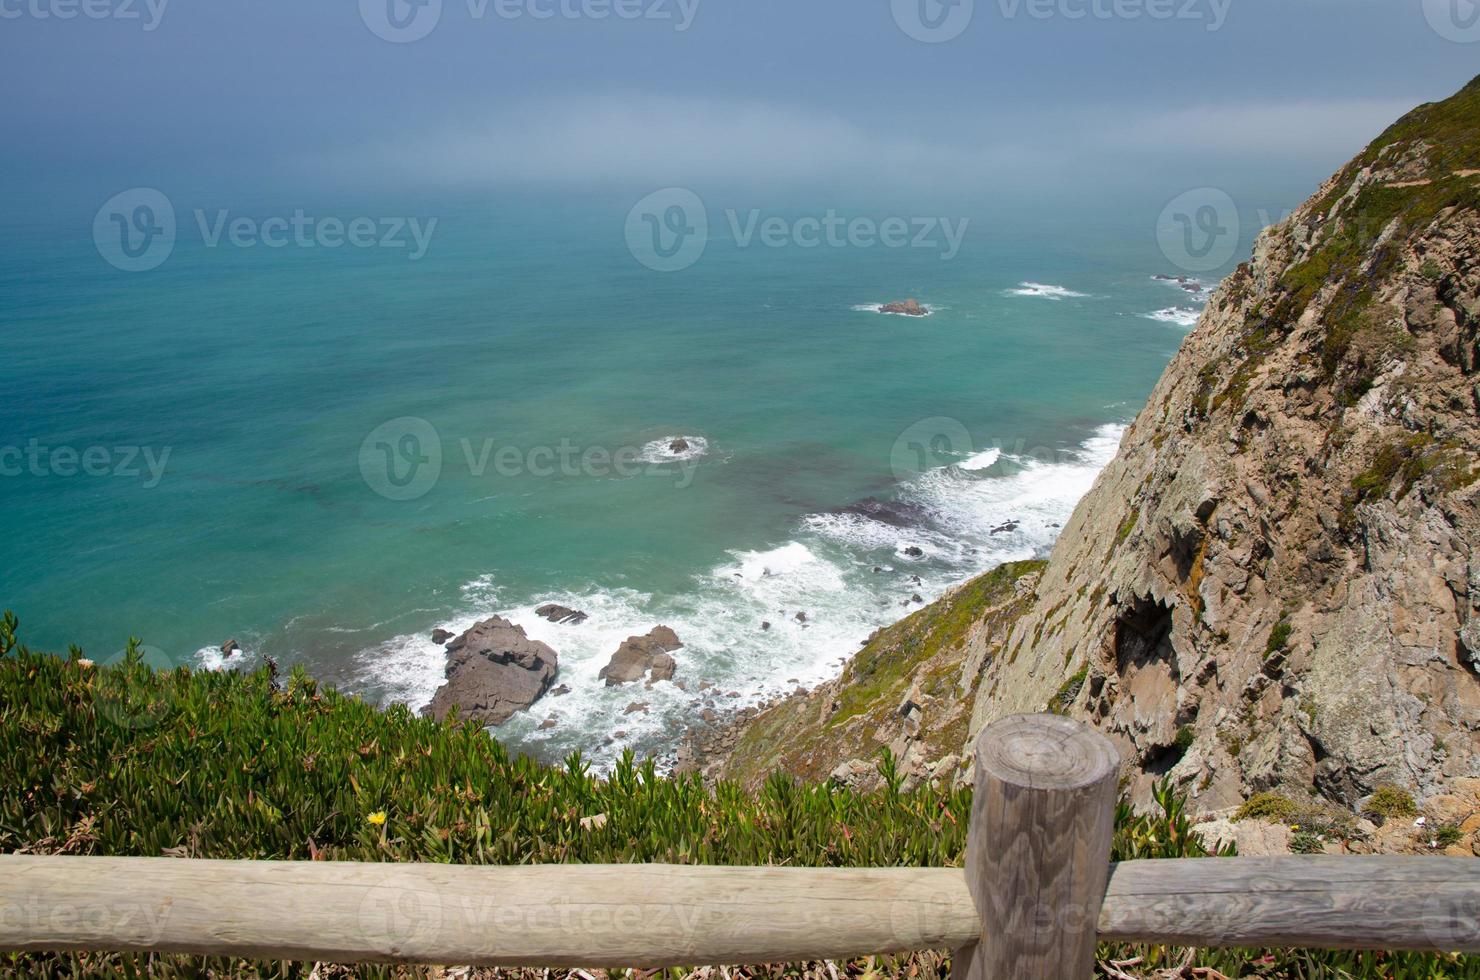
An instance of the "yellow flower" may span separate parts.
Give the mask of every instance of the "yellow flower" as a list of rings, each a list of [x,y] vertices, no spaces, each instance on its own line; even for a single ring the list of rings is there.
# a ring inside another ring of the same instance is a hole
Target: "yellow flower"
[[[381,826],[385,824],[387,817],[386,811],[377,811],[368,815],[367,819],[369,823],[375,826]]]

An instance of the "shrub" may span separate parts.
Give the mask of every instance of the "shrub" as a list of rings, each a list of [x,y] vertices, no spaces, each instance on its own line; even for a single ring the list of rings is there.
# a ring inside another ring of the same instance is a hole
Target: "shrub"
[[[1058,690],[1048,705],[1048,711],[1057,714],[1065,714],[1077,698],[1084,685],[1088,672],[1087,665],[1082,667],[1067,679]]]
[[[1323,853],[1325,840],[1319,834],[1308,830],[1300,830],[1293,835],[1289,847],[1290,852],[1297,854],[1314,854]]]
[[[1265,659],[1269,659],[1286,648],[1293,631],[1293,627],[1287,619],[1281,619],[1272,629],[1267,642],[1265,654]]]
[[[1460,843],[1464,836],[1459,826],[1452,824],[1437,826],[1433,831],[1431,840],[1436,848],[1445,848]]]
[[[1386,818],[1412,816],[1417,813],[1417,807],[1410,793],[1396,786],[1389,784],[1378,787],[1369,799],[1364,809],[1366,813]]]
[[[1299,804],[1285,796],[1274,792],[1261,792],[1251,797],[1241,805],[1234,815],[1233,820],[1259,819],[1274,822],[1287,823],[1294,819],[1300,811]]]

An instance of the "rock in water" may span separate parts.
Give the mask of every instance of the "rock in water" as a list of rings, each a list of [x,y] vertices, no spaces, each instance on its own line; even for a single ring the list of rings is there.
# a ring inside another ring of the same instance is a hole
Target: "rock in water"
[[[621,644],[606,667],[597,674],[610,687],[639,680],[651,671],[653,681],[671,679],[677,666],[668,652],[681,648],[682,644],[671,628],[660,625],[644,636],[631,636]]]
[[[442,628],[438,628],[431,631],[431,639],[434,644],[444,645],[455,635],[451,632]]]
[[[220,651],[224,657],[229,657],[240,651],[240,646],[237,640],[230,639],[220,647]]]
[[[535,608],[536,615],[558,624],[567,625],[578,625],[584,622],[589,618],[586,613],[560,605],[552,603],[548,603]]]
[[[885,313],[924,317],[929,312],[914,299],[911,298],[903,301],[889,303],[882,306],[880,312]]]
[[[548,691],[558,672],[558,654],[546,644],[528,638],[522,628],[501,617],[494,617],[478,623],[447,645],[446,683],[439,688],[423,713],[442,720],[456,705],[460,717],[492,725],[502,724],[516,713],[526,709]]]
[[[668,448],[671,453],[678,454],[686,452],[690,449],[690,445],[686,439],[679,437],[671,441]]]

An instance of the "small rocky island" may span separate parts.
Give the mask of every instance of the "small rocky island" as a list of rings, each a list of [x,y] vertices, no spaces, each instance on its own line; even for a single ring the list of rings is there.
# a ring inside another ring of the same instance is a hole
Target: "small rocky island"
[[[916,300],[911,298],[905,300],[884,304],[880,309],[880,313],[922,317],[928,315],[929,311]]]
[[[683,646],[672,628],[660,625],[645,635],[630,637],[621,644],[606,667],[602,668],[598,675],[610,687],[640,680],[646,673],[649,677],[649,684],[663,680],[672,680],[677,666],[671,652]]]

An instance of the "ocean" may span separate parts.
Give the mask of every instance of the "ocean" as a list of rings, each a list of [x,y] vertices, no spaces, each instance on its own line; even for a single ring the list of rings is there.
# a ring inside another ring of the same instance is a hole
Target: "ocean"
[[[870,633],[998,562],[1044,555],[1151,389],[1206,297],[1154,276],[1175,273],[1141,214],[1076,238],[1025,215],[953,214],[949,228],[899,214],[908,234],[891,236],[887,212],[840,208],[829,238],[829,211],[759,210],[744,198],[705,200],[706,232],[661,196],[646,218],[631,211],[639,195],[540,200],[528,196],[401,202],[173,199],[173,236],[126,195],[17,219],[0,252],[0,570],[0,603],[19,614],[25,643],[109,660],[139,636],[156,666],[222,667],[224,640],[242,645],[226,665],[294,664],[377,703],[425,704],[442,679],[444,656],[429,634],[500,613],[557,650],[568,696],[545,700],[496,731],[515,748],[552,759],[577,748],[601,765],[621,750],[661,751],[694,716],[698,681],[709,680],[732,708],[829,678]],[[679,633],[678,676],[690,684],[606,689],[596,674],[623,639],[664,623]],[[588,613],[582,625],[553,625],[532,610],[553,601]],[[928,306],[925,318],[880,314],[879,305],[911,297]],[[698,233],[677,249],[661,239]]]

